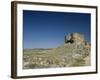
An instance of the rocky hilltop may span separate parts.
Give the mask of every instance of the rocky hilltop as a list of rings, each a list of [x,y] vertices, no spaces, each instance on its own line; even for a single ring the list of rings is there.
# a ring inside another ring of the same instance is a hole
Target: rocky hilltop
[[[72,33],[70,34],[66,36],[65,35],[64,41],[65,39],[64,44],[61,45],[56,48],[50,49],[52,50],[47,51],[47,53],[34,53],[34,52],[29,55],[30,54],[25,55],[27,54],[24,54],[24,65],[23,63],[24,67],[22,68],[26,69],[33,68],[47,68],[54,67],[52,68],[57,67],[73,67],[77,66],[75,67],[82,66],[90,66],[90,51],[91,47],[90,43],[89,43],[85,40],[84,36],[78,33]]]

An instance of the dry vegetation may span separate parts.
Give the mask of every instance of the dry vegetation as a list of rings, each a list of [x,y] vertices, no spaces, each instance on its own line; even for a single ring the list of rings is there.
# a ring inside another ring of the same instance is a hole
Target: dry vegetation
[[[79,39],[82,39],[80,38],[79,37],[79,33],[78,36],[74,32],[74,35],[68,35],[70,36],[66,39],[65,43],[60,46],[56,48],[46,49],[34,49],[24,50],[23,63],[23,68],[26,69],[42,68],[63,67],[73,67],[78,66],[76,67],[81,66],[90,66],[90,47],[89,43],[86,42],[83,37],[81,38],[84,39],[79,41]],[[73,42],[69,42],[71,41],[73,40]]]

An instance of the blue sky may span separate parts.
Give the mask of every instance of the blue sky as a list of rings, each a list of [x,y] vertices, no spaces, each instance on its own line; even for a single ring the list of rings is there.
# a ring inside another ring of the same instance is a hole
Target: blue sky
[[[53,12],[41,11],[37,11],[23,10],[23,39],[24,49],[27,48],[53,48],[58,46],[64,43],[64,36],[70,34],[68,33],[77,32],[83,34],[86,39],[86,40],[90,42],[90,38],[91,38],[90,34],[91,30],[90,32],[91,25],[90,21],[91,15],[86,13],[76,13],[60,12]]]

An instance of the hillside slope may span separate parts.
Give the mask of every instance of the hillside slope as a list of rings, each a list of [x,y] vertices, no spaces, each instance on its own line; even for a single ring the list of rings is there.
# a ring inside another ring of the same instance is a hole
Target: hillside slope
[[[68,67],[83,66],[90,66],[90,54],[91,56],[90,51],[91,47],[90,45],[84,38],[81,34],[77,33],[72,33],[67,36],[65,36],[65,43],[61,45],[56,48],[50,50],[46,53],[33,53],[29,56],[27,57],[25,62],[24,63],[24,69],[33,68],[43,68],[58,67]]]

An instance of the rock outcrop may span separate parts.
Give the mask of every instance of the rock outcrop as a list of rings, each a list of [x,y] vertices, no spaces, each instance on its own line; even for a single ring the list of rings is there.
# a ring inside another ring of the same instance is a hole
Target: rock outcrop
[[[72,33],[67,36],[65,36],[65,43],[76,43],[74,44],[79,45],[85,42],[84,36],[78,33]]]

